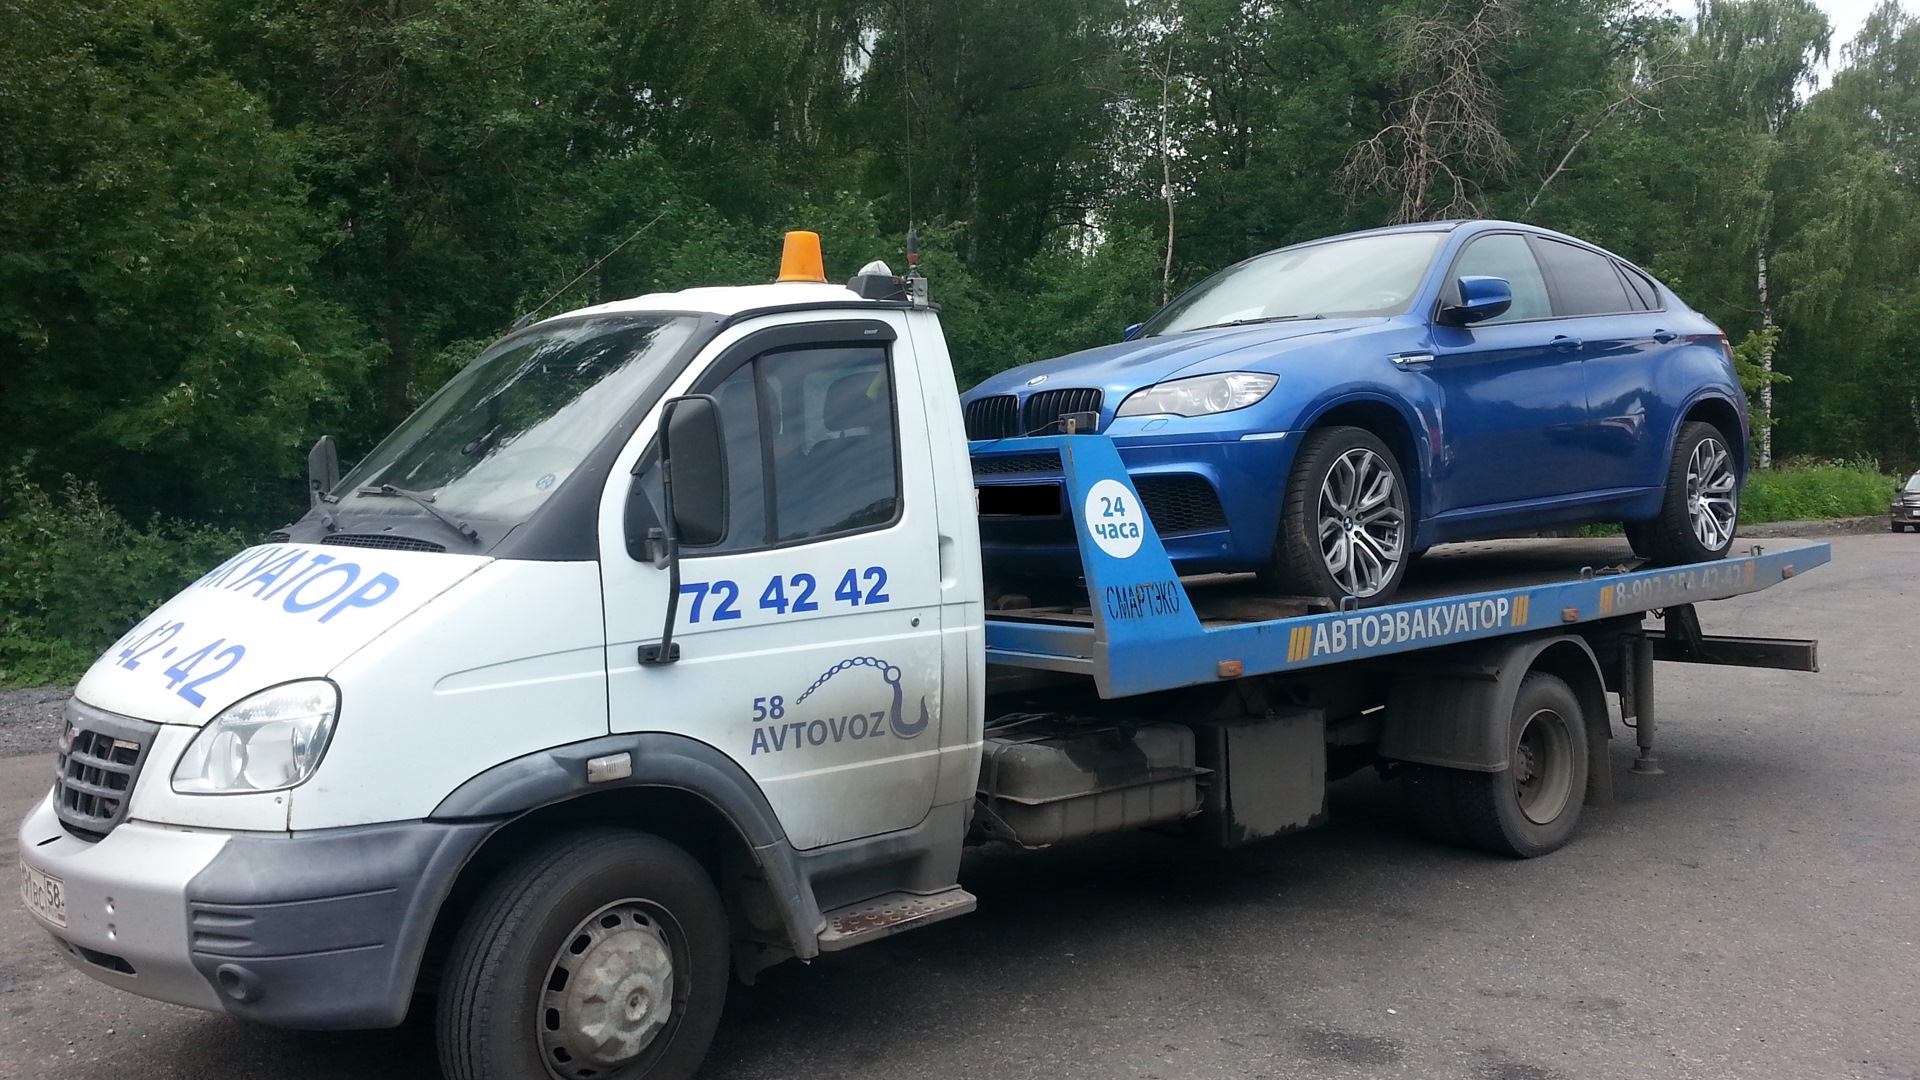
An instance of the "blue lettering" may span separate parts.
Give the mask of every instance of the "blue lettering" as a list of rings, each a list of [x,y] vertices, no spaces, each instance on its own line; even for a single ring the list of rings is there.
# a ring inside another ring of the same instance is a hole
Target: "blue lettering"
[[[282,605],[284,610],[290,613],[300,613],[319,607],[332,601],[348,590],[357,579],[360,572],[359,565],[352,563],[345,563],[331,566],[308,578],[288,593]],[[315,583],[323,580],[334,573],[342,573],[344,578],[337,588],[319,599],[304,602],[299,598]]]
[[[345,609],[351,607],[374,607],[397,592],[398,580],[389,574],[379,573],[320,617],[319,622],[325,623]]]

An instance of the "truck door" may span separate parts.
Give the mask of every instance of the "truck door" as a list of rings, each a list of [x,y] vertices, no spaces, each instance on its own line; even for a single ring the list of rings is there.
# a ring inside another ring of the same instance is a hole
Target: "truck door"
[[[601,555],[606,609],[611,731],[678,731],[731,755],[761,786],[795,846],[803,849],[915,825],[932,805],[939,754],[942,702],[938,544],[929,446],[915,409],[900,409],[922,393],[913,363],[896,362],[897,332],[888,321],[863,319],[792,324],[721,338],[687,389],[712,395],[721,406],[730,520],[718,544],[682,550],[677,661],[648,667],[637,662],[640,645],[659,642],[665,611],[669,574],[630,555],[618,517],[603,508]],[[647,448],[638,459],[641,515],[659,512],[658,468]],[[608,497],[627,501],[627,476],[616,473]],[[635,438],[651,445],[651,421]]]

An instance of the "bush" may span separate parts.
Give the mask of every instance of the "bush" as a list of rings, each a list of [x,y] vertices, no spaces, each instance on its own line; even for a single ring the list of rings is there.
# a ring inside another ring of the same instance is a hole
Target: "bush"
[[[74,682],[108,645],[151,610],[248,541],[242,532],[153,518],[143,527],[133,525],[103,501],[96,485],[68,478],[64,490],[52,494],[27,480],[23,467],[16,466],[0,478],[0,686],[29,686]]]
[[[1774,470],[1756,470],[1749,476],[1738,518],[1742,524],[1782,521],[1804,521],[1883,514],[1887,511],[1891,492],[1899,481],[1884,474],[1870,461],[1840,461],[1794,460]]]

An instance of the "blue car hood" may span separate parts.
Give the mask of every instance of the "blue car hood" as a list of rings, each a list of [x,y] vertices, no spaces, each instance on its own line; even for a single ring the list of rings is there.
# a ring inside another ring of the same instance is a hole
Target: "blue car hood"
[[[1112,344],[1009,369],[986,379],[962,396],[966,399],[1025,390],[1034,379],[1044,377],[1044,386],[1102,387],[1111,393],[1123,393],[1178,376],[1237,370],[1274,371],[1280,358],[1336,340],[1373,333],[1394,326],[1393,320],[1378,318],[1344,318],[1272,323],[1197,331]]]

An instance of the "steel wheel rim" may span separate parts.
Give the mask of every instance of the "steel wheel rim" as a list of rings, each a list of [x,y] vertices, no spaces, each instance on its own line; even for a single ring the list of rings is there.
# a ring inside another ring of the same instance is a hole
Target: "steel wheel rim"
[[[1540,709],[1529,716],[1522,728],[1515,750],[1512,773],[1517,801],[1523,815],[1535,825],[1548,825],[1557,819],[1566,808],[1573,792],[1571,734],[1564,717],[1553,709]]]
[[[676,951],[669,939],[666,914],[643,900],[628,898],[603,906],[582,921],[562,941],[550,963],[537,1006],[536,1026],[542,1059],[550,1075],[561,1080],[590,1080],[609,1076],[655,1047],[674,1022],[681,994],[676,994]]]
[[[1710,437],[1701,440],[1694,448],[1688,463],[1686,481],[1687,512],[1694,536],[1706,550],[1719,550],[1731,542],[1737,517],[1737,482],[1730,453],[1720,440]]]
[[[1404,492],[1388,462],[1368,447],[1356,447],[1341,454],[1328,471],[1320,488],[1318,537],[1323,563],[1333,580],[1345,594],[1365,599],[1386,589],[1404,558],[1407,520]]]

